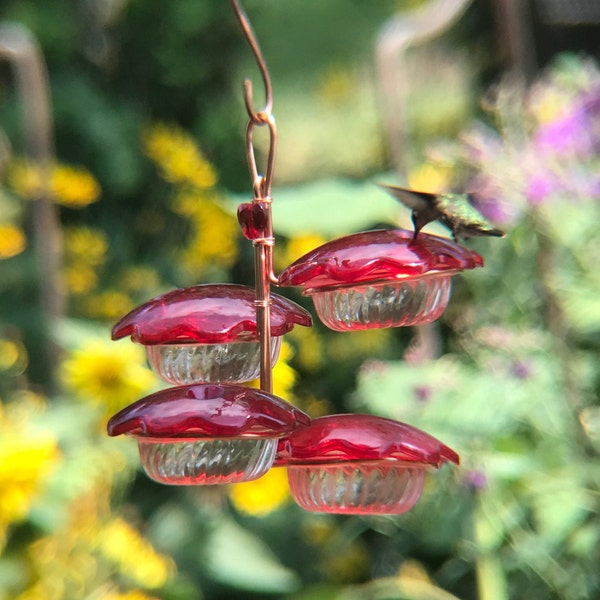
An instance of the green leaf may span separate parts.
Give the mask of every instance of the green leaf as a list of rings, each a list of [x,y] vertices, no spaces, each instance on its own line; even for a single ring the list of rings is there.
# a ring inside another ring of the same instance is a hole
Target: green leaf
[[[480,600],[503,600],[509,597],[505,575],[500,561],[497,556],[487,555],[479,558],[476,562],[476,566],[478,577],[478,582],[479,596]]]
[[[366,584],[351,587],[335,598],[335,600],[458,600],[458,598],[429,582],[424,580],[416,579],[409,579],[393,578],[385,578],[377,579]]]
[[[30,566],[25,562],[24,557],[20,557],[7,555],[0,556],[0,600],[8,600],[9,596],[2,593],[5,592],[14,591],[24,586],[30,576],[29,572]]]
[[[378,363],[376,368],[363,368],[359,376],[356,396],[358,405],[378,414],[406,421],[452,443],[452,438],[459,439],[469,446],[483,444],[480,448],[493,447],[495,440],[506,438],[527,424],[542,435],[562,439],[568,434],[569,412],[565,403],[560,372],[553,357],[540,348],[528,354],[510,352],[506,357],[499,352],[483,357],[481,368],[465,364],[452,354],[421,365],[409,365],[403,362]],[[517,377],[511,370],[516,358],[525,360],[531,372],[525,377]],[[511,469],[520,470],[519,464],[507,465]],[[426,392],[425,400],[419,397]]]
[[[408,421],[418,427],[426,424],[433,435],[447,435],[459,431],[466,436],[492,436],[505,435],[517,426],[528,409],[528,403],[517,381],[485,372],[481,372],[461,364],[452,356],[448,355],[433,362],[417,366],[400,363],[389,363],[371,372],[364,369],[358,383],[358,397],[375,413]],[[416,392],[421,388],[427,388],[431,395],[427,401],[419,401]]]
[[[600,278],[596,273],[585,276],[573,277],[569,279],[574,280],[570,286],[566,285],[564,281],[557,285],[557,294],[570,324],[574,327],[577,332],[584,334],[600,330],[600,305],[597,298],[600,294]]]
[[[208,541],[208,552],[205,558],[206,567],[209,573],[215,580],[227,585],[242,589],[256,592],[275,593],[291,592],[297,590],[300,584],[298,576],[291,570],[282,565],[268,547],[258,538],[232,521],[222,521],[212,533]]]
[[[0,222],[10,222],[20,217],[22,212],[23,206],[16,197],[3,187],[0,187]]]
[[[600,406],[591,406],[582,410],[579,415],[579,419],[588,438],[597,451],[600,451]]]
[[[557,545],[563,543],[594,510],[594,503],[588,491],[583,487],[582,478],[583,473],[569,469],[558,472],[545,471],[542,476],[529,480],[531,498],[537,530],[552,544]]]
[[[336,599],[343,588],[339,586],[325,584],[321,584],[302,591],[298,594],[293,595],[289,600],[332,600]]]
[[[90,321],[74,319],[61,319],[55,326],[52,334],[55,341],[64,348],[72,350],[84,347],[91,342],[100,341],[110,343],[111,337],[110,328]]]
[[[400,208],[397,202],[372,182],[355,182],[343,179],[328,179],[293,187],[278,188],[273,191],[273,223],[276,233],[291,237],[312,232],[330,238],[362,230],[377,223],[397,224],[399,215],[407,212]],[[239,197],[235,199],[235,206],[240,202],[249,201],[246,197]]]

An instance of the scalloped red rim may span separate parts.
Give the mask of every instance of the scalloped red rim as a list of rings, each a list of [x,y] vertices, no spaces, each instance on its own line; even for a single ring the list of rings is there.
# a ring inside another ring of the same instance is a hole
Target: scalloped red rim
[[[278,397],[258,389],[232,384],[196,384],[165,389],[141,399],[117,413],[108,421],[107,430],[110,436],[125,434],[141,437],[169,440],[242,438],[247,437],[283,437],[288,435],[300,425],[308,425],[310,418],[302,411]]]
[[[459,457],[457,453],[432,436],[408,424],[377,416],[361,414],[339,414],[320,417],[311,421],[309,425],[300,427],[287,437],[279,442],[278,454],[275,462],[277,466],[295,465],[326,464],[353,462],[396,461],[406,463],[437,467],[448,461],[459,465]]]
[[[134,309],[120,320],[112,329],[112,339],[116,340],[128,336],[135,342],[146,345],[191,344],[210,344],[257,340],[255,289],[246,286],[230,284],[206,284],[172,291],[157,297]],[[310,326],[313,322],[310,313],[292,301],[275,294],[271,294],[271,332],[274,337],[286,334],[296,325]]]
[[[483,259],[479,254],[448,239],[421,232],[414,241],[412,231],[398,230],[376,230],[358,233],[331,241],[306,254],[284,270],[279,279],[279,286],[301,286],[313,293],[317,288],[330,287],[350,286],[358,284],[417,277],[435,273],[444,274],[483,266]]]

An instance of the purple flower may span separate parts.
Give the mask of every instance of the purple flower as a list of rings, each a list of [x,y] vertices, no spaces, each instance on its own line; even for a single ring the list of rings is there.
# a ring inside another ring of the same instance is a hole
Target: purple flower
[[[503,146],[502,141],[498,133],[489,127],[481,123],[475,123],[471,129],[462,134],[461,139],[463,143],[464,158],[468,163],[481,164],[492,162],[503,153]]]
[[[385,361],[373,359],[368,359],[361,364],[359,371],[359,375],[363,375],[380,374],[385,373],[389,368],[388,364]]]
[[[594,154],[600,145],[600,87],[598,87],[572,106],[571,110],[558,119],[539,127],[533,138],[534,145],[541,153],[562,156],[574,155],[579,156],[590,156]]]
[[[532,368],[529,361],[518,360],[511,367],[511,374],[518,379],[524,380],[530,378],[532,374]]]
[[[414,395],[415,399],[419,402],[424,403],[428,402],[431,398],[433,391],[431,387],[426,385],[419,385],[414,387]]]
[[[576,196],[581,196],[594,199],[600,199],[600,177],[596,174],[594,174],[583,171],[578,172],[574,170],[567,183],[567,191]]]
[[[518,212],[517,208],[504,199],[503,190],[491,179],[482,172],[470,181],[468,188],[471,192],[474,206],[484,217],[494,224],[505,227],[511,224],[516,219]]]
[[[556,194],[568,195],[571,201],[582,197],[594,199],[600,199],[600,177],[577,165],[568,162],[564,167],[564,172],[562,176],[543,170],[534,172],[528,180],[525,195],[529,204],[533,206],[541,205]]]
[[[484,489],[487,485],[488,478],[483,471],[479,470],[471,470],[466,473],[463,480],[464,484],[472,491],[476,491]]]
[[[530,204],[535,206],[543,203],[554,193],[561,190],[562,187],[559,180],[554,176],[547,172],[537,172],[529,179],[525,193],[527,200]]]

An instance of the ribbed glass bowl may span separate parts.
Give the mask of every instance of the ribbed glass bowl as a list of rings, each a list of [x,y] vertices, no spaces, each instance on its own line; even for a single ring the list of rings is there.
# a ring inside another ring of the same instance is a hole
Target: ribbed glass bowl
[[[298,505],[308,511],[317,512],[345,514],[399,514],[410,510],[420,498],[423,488],[426,470],[423,466],[409,466],[383,462],[375,463],[357,463],[348,463],[317,465],[287,465],[287,471],[291,494]]]
[[[150,478],[160,483],[174,485],[199,485],[226,484],[254,480],[265,474],[272,467],[277,447],[277,438],[269,438],[178,440],[165,440],[137,437],[138,447],[143,468]]]
[[[205,382],[241,383],[253,380],[260,376],[260,345],[257,341],[245,342],[236,341],[229,343],[207,344],[157,345],[146,346],[148,360],[152,368],[160,378],[170,384],[181,385]],[[281,345],[281,337],[271,337],[271,355],[273,366],[277,362]]]
[[[363,285],[355,285],[351,287],[323,288],[313,290],[311,294],[317,313],[322,322],[330,328],[337,331],[351,331],[378,328],[409,326],[433,322],[441,316],[449,302],[451,287],[451,274],[440,275]]]

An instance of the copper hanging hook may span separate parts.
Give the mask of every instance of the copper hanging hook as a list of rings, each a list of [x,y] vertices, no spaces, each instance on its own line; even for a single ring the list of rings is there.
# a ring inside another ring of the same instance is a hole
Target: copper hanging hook
[[[253,180],[253,189],[255,198],[262,199],[270,198],[275,157],[276,141],[277,139],[275,121],[272,114],[267,114],[265,120],[261,121],[260,125],[268,125],[270,134],[269,154],[268,154],[266,171],[264,177],[259,174],[253,145],[253,130],[256,124],[253,120],[249,120],[246,130],[246,151],[248,164],[251,176]]]
[[[272,109],[272,88],[270,78],[267,67],[247,15],[241,6],[238,0],[230,0],[236,16],[247,40],[251,48],[262,76],[265,88],[265,106],[263,110],[254,112],[253,104],[252,82],[248,78],[244,82],[244,97],[247,111],[250,119],[257,125],[263,124],[265,122],[265,116],[271,113]]]
[[[249,119],[246,131],[246,151],[249,168],[253,183],[255,198],[266,198],[270,196],[275,158],[277,136],[275,120],[272,114],[273,101],[272,96],[272,87],[268,70],[249,20],[246,14],[238,0],[230,0],[231,5],[252,51],[262,76],[265,90],[265,107],[261,110],[255,110],[253,104],[253,87],[250,79],[244,80],[244,100]],[[252,137],[254,127],[268,125],[270,136],[269,150],[265,175],[261,176],[258,171]]]

